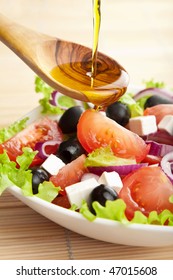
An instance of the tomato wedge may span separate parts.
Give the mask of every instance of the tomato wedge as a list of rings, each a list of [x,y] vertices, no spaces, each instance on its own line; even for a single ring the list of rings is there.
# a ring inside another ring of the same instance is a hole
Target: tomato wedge
[[[71,205],[68,199],[67,195],[63,195],[59,194],[52,202],[54,204],[62,207],[65,208],[69,209],[71,206]]]
[[[69,163],[60,169],[57,175],[54,175],[50,177],[50,182],[51,180],[53,184],[58,187],[61,187],[62,191],[59,193],[64,194],[65,194],[65,187],[69,186],[76,183],[80,181],[84,173],[88,172],[87,168],[84,165],[86,157],[83,153],[81,156]]]
[[[25,147],[30,147],[34,150],[36,142],[44,142],[50,140],[56,140],[59,144],[62,142],[63,136],[61,131],[58,127],[57,122],[52,120],[49,118],[45,117],[38,120],[29,125],[23,130],[8,140],[1,144],[0,145],[0,153],[3,153],[4,150],[6,150],[10,160],[15,161],[17,156],[22,154],[22,148]],[[37,154],[32,163],[32,165],[37,165],[41,163],[42,163],[43,159],[39,158]]]
[[[119,197],[123,199],[127,206],[126,212],[128,219],[132,219],[136,210],[140,210],[144,215],[148,216],[151,211],[155,210],[158,214],[165,209],[167,209],[173,212],[173,203],[169,203],[169,198],[173,193],[173,186],[171,182],[165,174],[160,167],[143,167],[127,175],[123,180],[123,187],[119,193]]]
[[[156,122],[159,123],[164,116],[169,115],[173,115],[173,104],[161,104],[157,105],[154,106],[150,107],[149,107],[144,110],[144,115],[155,115],[156,119]]]
[[[149,148],[146,144],[143,139],[136,134],[123,127],[111,119],[105,116],[101,113],[93,109],[87,109],[82,115],[79,120],[77,128],[77,136],[81,144],[87,152],[91,152],[97,148],[102,147],[106,147],[104,146],[110,145],[112,150],[116,156],[124,158],[136,158],[136,162],[141,162],[146,156],[148,152]]]
[[[156,164],[159,165],[161,161],[162,158],[159,156],[149,155],[149,154],[141,161],[144,163],[148,163],[150,165]]]

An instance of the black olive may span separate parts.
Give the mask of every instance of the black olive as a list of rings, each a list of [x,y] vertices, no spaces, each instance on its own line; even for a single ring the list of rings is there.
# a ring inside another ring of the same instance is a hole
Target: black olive
[[[62,142],[59,147],[57,155],[62,161],[66,164],[72,161],[78,157],[86,152],[76,137],[71,137],[67,140]]]
[[[32,179],[32,186],[33,194],[37,194],[38,192],[38,188],[39,184],[45,182],[43,181],[48,181],[50,176],[47,171],[40,167],[34,167],[36,168],[31,168],[32,174],[33,174]]]
[[[63,115],[61,117],[59,121],[59,126],[62,131],[64,134],[68,134],[75,133],[77,130],[77,126],[79,119],[81,115],[84,111],[84,108],[81,106],[74,106],[65,111]]]
[[[95,201],[99,202],[102,206],[105,206],[107,200],[109,200],[113,201],[117,199],[118,198],[118,194],[117,193],[114,189],[103,184],[102,184],[94,188],[89,197],[89,201],[88,205],[91,212],[95,215],[95,211],[92,206],[92,203]]]
[[[123,126],[127,125],[131,116],[131,114],[129,108],[124,104],[118,101],[117,101],[107,107],[106,112],[107,117],[108,117],[115,121],[119,124]]]
[[[173,101],[169,100],[171,99],[161,97],[157,95],[154,95],[150,97],[146,100],[144,107],[146,109],[147,107],[151,107],[161,104],[173,104]]]

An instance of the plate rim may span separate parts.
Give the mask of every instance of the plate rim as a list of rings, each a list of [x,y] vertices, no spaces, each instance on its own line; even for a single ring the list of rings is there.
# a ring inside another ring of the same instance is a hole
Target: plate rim
[[[163,231],[173,232],[173,227],[171,226],[164,226],[151,224],[129,223],[128,224],[119,222],[119,221],[103,218],[101,218],[97,217],[94,221],[90,221],[84,217],[81,213],[74,211],[70,209],[64,208],[60,206],[47,201],[35,196],[25,196],[22,194],[22,190],[18,187],[14,185],[9,187],[7,189],[10,193],[22,196],[29,201],[36,203],[35,202],[39,201],[40,205],[41,204],[47,208],[51,208],[55,209],[56,212],[62,212],[73,217],[81,220],[88,221],[91,223],[100,223],[104,221],[105,222],[114,225],[112,224],[124,227],[134,228],[140,227],[142,230],[146,228],[152,229],[154,231],[158,231],[158,229],[163,229]]]

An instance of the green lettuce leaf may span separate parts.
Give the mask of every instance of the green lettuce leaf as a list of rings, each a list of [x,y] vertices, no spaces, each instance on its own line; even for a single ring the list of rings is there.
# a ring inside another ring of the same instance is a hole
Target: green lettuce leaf
[[[63,107],[68,108],[72,107],[76,105],[76,101],[73,99],[67,96],[63,95],[62,95],[58,98],[58,102],[59,106]]]
[[[93,202],[92,206],[95,211],[96,215],[93,215],[90,211],[86,202],[84,201],[80,209],[80,213],[87,219],[90,221],[94,221],[97,218],[101,218],[113,220],[118,221],[125,224],[130,222],[128,220],[126,217],[125,212],[126,206],[125,202],[121,199],[118,199],[114,201],[107,201],[105,206],[103,206],[98,202],[97,201]]]
[[[171,195],[169,199],[169,202],[172,203],[173,203],[173,195]]]
[[[6,188],[10,186],[15,185],[19,187],[23,190],[25,191],[27,186],[27,194],[31,192],[32,184],[32,175],[30,170],[26,170],[24,166],[21,164],[22,160],[19,160],[19,168],[17,168],[17,164],[9,159],[8,155],[7,154],[5,150],[4,153],[0,155],[0,193],[2,193]],[[23,155],[21,155],[20,158],[22,157],[26,158],[28,154],[28,149],[30,150],[30,148],[25,148],[23,150]],[[29,165],[31,164],[32,160],[36,153],[37,152],[32,152],[32,156],[30,156],[27,160]],[[29,188],[30,190],[29,192],[28,190]]]
[[[51,95],[54,90],[54,89],[45,83],[40,77],[36,76],[35,81],[35,89],[36,93],[41,93],[43,94],[43,98],[39,100],[39,102],[42,107],[42,113],[57,114],[62,114],[63,112],[64,111],[60,108],[56,106],[51,105],[50,101],[51,99]]]
[[[51,87],[40,78],[41,77],[36,76],[35,79],[35,90],[36,92],[40,92],[41,94],[41,91],[44,95],[44,96],[48,98],[50,95],[50,94],[55,90]]]
[[[147,95],[141,98],[137,101],[137,103],[144,111],[145,108],[144,107],[147,100],[150,96],[153,96],[149,94],[147,94]]]
[[[92,204],[95,211],[97,217],[109,219],[119,221],[122,223],[128,223],[128,221],[125,214],[126,205],[124,201],[122,199],[118,199],[114,201],[106,201],[106,203],[105,207],[100,204],[101,203],[96,202],[96,201]]]
[[[132,218],[131,223],[140,224],[147,224],[148,223],[148,219],[147,218],[143,213],[139,211],[135,211],[133,219]]]
[[[9,187],[13,185],[15,185],[21,189],[24,196],[33,196],[32,185],[32,173],[30,169],[28,169],[31,163],[37,152],[28,147],[24,147],[26,148],[23,148],[23,154],[17,157],[16,162],[17,160],[17,163],[10,160],[5,150],[3,154],[0,154],[0,194],[1,194]],[[45,183],[39,185],[39,191],[37,195],[35,195],[49,202],[53,200],[57,195],[59,191],[59,188],[55,187],[51,182],[43,182]]]
[[[14,163],[7,164],[9,163],[4,163],[4,158],[8,157],[6,153],[5,151],[4,154],[0,155],[0,196],[6,189],[7,188],[12,185],[12,183],[10,179],[9,178],[9,173],[11,170],[11,169],[15,168],[15,163],[13,164]]]
[[[164,82],[160,82],[154,81],[153,77],[152,79],[147,81],[143,81],[143,83],[144,83],[146,88],[152,88],[150,87],[161,88],[165,88],[165,83]]]
[[[144,107],[144,105],[147,100],[151,95],[148,94],[147,96],[141,98],[140,100],[136,101],[133,98],[133,96],[134,94],[126,92],[119,100],[119,101],[128,106],[129,110],[130,109],[132,119],[134,117],[141,116],[143,115]],[[143,81],[143,84],[144,82],[146,88],[154,87],[159,88],[163,88],[165,87],[165,83],[163,82],[157,82],[153,80],[155,79],[152,79],[148,81]]]
[[[159,216],[159,220],[161,225],[164,225],[166,221],[168,221],[168,225],[169,225],[173,226],[173,213],[172,213],[168,210],[166,209],[162,211],[158,216]]]
[[[2,128],[0,131],[0,144],[4,142],[12,137],[19,132],[23,130],[26,126],[26,125],[28,118],[24,118],[24,119],[17,121],[12,124],[8,127],[6,128]]]
[[[22,149],[23,153],[23,154],[17,157],[17,160],[16,160],[19,165],[21,170],[27,170],[32,162],[35,156],[38,152],[39,151],[34,151],[29,147],[25,147]]]
[[[139,104],[133,99],[132,94],[128,93],[125,93],[119,100],[119,101],[128,106],[129,109],[131,113],[131,118],[139,116],[142,116],[143,114],[143,110],[140,105],[141,104]]]
[[[47,201],[50,202],[57,196],[61,188],[59,186],[59,188],[54,186],[52,182],[50,182],[44,181],[43,183],[39,185],[38,192],[39,193],[35,195],[35,196]]]
[[[151,211],[153,212],[150,212],[148,219],[148,223],[151,224],[159,224],[160,222],[159,216],[158,215],[156,211]]]
[[[45,83],[41,78],[37,76],[35,79],[35,89],[36,93],[41,93],[43,94],[43,98],[39,100],[39,102],[42,107],[42,113],[45,113],[62,115],[66,108],[69,108],[79,104],[85,108],[89,108],[88,107],[87,103],[83,102],[80,102],[68,96],[60,94],[58,97],[57,101],[56,99],[57,105],[57,106],[51,104],[52,96],[53,91],[54,93],[54,89]]]
[[[87,219],[92,222],[93,221],[97,218],[109,219],[111,220],[118,221],[124,224],[148,224],[159,225],[163,225],[167,222],[168,226],[173,226],[173,213],[172,213],[168,210],[164,210],[159,214],[155,211],[150,212],[149,216],[147,218],[142,212],[138,211],[135,211],[133,219],[130,221],[127,219],[125,211],[126,210],[126,206],[125,202],[121,199],[118,199],[114,201],[107,201],[105,206],[102,206],[100,203],[96,201],[92,203],[92,205],[94,209],[96,214],[94,215],[91,213],[86,202],[83,202],[81,207],[80,209],[80,213]]]
[[[91,213],[85,200],[84,202],[83,200],[82,205],[79,211],[85,218],[92,222],[93,221],[96,219],[96,216]]]
[[[109,145],[105,147],[102,147],[95,150],[87,155],[87,157],[85,161],[85,165],[86,167],[93,166],[110,166],[121,165],[136,164],[136,160],[134,159],[128,159],[116,157],[113,153]]]

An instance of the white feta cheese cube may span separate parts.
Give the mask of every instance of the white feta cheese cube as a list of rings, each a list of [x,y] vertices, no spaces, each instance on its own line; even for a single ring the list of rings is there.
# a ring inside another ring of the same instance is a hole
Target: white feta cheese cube
[[[57,175],[59,171],[65,164],[62,160],[53,154],[52,154],[43,162],[42,167],[43,168],[50,174],[53,175]]]
[[[108,186],[113,188],[118,194],[120,190],[123,186],[123,185],[122,181],[118,173],[114,171],[110,172],[105,172],[107,171],[103,172],[98,181],[99,184],[104,184]]]
[[[139,135],[140,136],[144,136],[157,131],[157,127],[156,118],[154,115],[151,115],[147,116],[142,116],[131,118],[130,117],[129,124],[129,129],[133,132]]]
[[[158,127],[160,130],[164,130],[168,132],[169,134],[173,136],[173,115],[167,115],[165,116],[164,116],[160,122],[159,121]]]
[[[82,204],[82,200],[86,200],[88,203],[89,197],[89,196],[91,192],[94,188],[98,186],[98,181],[93,178],[86,180],[72,185],[67,187],[66,187],[65,191],[66,189],[67,196],[71,205],[75,204],[78,208],[80,208]]]

